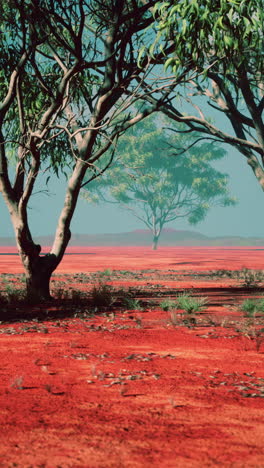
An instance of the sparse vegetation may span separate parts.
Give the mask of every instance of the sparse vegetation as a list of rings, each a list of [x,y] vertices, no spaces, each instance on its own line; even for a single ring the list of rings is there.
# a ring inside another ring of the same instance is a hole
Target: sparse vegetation
[[[210,272],[210,276],[218,278],[233,278],[236,273],[236,272],[232,270],[220,269],[219,270],[215,270]]]
[[[10,284],[9,283],[6,287],[5,293],[5,297],[7,301],[8,304],[18,303],[25,302],[26,298],[25,290],[23,289],[14,287],[14,285]]]
[[[170,319],[173,325],[177,326],[181,323],[186,324],[187,326],[196,324],[196,314],[202,311],[206,307],[207,301],[207,297],[199,297],[197,298],[190,295],[189,293],[185,292],[178,296],[176,301],[169,298],[165,299],[160,303],[160,307],[165,311],[170,312]],[[178,312],[182,309],[183,314]]]
[[[184,310],[187,314],[193,314],[201,311],[205,309],[208,301],[206,297],[199,297],[197,298],[192,296],[188,293],[183,293],[178,296],[177,301],[171,300],[173,299],[168,298],[164,300],[160,303],[160,307],[165,311],[169,311],[173,310],[180,309]]]
[[[93,286],[91,293],[91,305],[96,308],[99,307],[111,307],[114,303],[116,299],[114,294],[113,287],[102,282],[99,282],[98,285]]]
[[[141,310],[141,304],[139,300],[135,298],[127,296],[122,298],[122,305],[128,309],[129,310]]]
[[[244,287],[253,288],[259,286],[263,281],[264,283],[264,274],[262,270],[251,270],[247,268],[243,268],[239,273],[239,276],[242,280],[242,284]]]
[[[110,269],[108,268],[104,270],[99,273],[99,276],[103,278],[106,277],[111,277],[113,273],[114,272]]]
[[[187,314],[195,314],[195,313],[203,311],[206,307],[208,300],[206,297],[194,297],[192,296],[188,293],[184,293],[180,295],[179,296],[177,300],[178,306],[179,308],[184,310]]]
[[[222,278],[226,278],[240,281],[239,282],[239,285],[246,288],[256,288],[260,287],[262,283],[264,283],[264,270],[255,270],[247,268],[244,268],[240,270],[230,270],[224,269],[214,270],[206,272],[191,272],[189,276],[197,278],[200,277],[211,280],[215,278],[215,279]]]
[[[26,299],[28,303],[28,301],[26,297],[25,290],[15,286],[12,282],[10,283],[4,283],[4,287],[0,293],[0,303],[2,306],[20,304],[26,302]]]
[[[236,311],[240,310],[243,314],[242,318],[219,320],[215,316],[213,321],[206,315],[200,315],[208,305],[208,298],[195,295],[192,291],[180,291],[176,289],[164,289],[164,285],[157,282],[162,278],[182,279],[186,276],[196,276],[195,272],[181,272],[170,270],[166,272],[155,270],[140,271],[114,270],[106,269],[106,270],[89,273],[56,275],[52,282],[52,294],[55,299],[52,314],[67,315],[86,318],[98,313],[105,313],[110,317],[112,313],[115,321],[115,311],[134,310],[141,310],[147,307],[152,309],[158,306],[169,313],[170,321],[174,326],[195,326],[233,329],[235,333],[241,334],[256,343],[256,349],[260,349],[263,339],[264,298],[250,298],[243,301],[239,306],[235,306]],[[20,318],[27,310],[31,310],[29,301],[21,287],[24,276],[20,275],[1,274],[0,279],[0,306],[2,313],[1,320],[5,320],[14,315]],[[212,277],[235,278],[241,280],[247,284],[255,284],[262,279],[263,271],[244,269],[238,271],[226,270],[219,270],[212,272],[198,272],[197,275]],[[111,279],[122,282],[123,278],[139,281],[139,287],[132,286],[118,289],[107,283],[108,278],[111,274]],[[51,316],[43,301],[37,308],[40,320]],[[151,283],[146,282],[146,272],[148,280],[151,277]],[[130,324],[123,325],[129,328]]]
[[[165,311],[170,311],[178,308],[178,303],[175,301],[169,298],[168,299],[164,299],[160,304],[160,307]]]
[[[253,318],[251,317],[244,321],[236,323],[236,332],[244,336],[255,343],[256,348],[257,352],[259,352],[262,344],[264,341],[264,328],[260,328],[260,327],[253,316]]]
[[[241,309],[246,317],[253,317],[257,314],[255,313],[264,313],[264,299],[246,299],[241,305]]]

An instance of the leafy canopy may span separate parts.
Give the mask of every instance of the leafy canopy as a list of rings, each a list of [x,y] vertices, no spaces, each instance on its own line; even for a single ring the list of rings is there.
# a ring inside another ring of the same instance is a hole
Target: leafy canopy
[[[156,47],[160,47],[160,42],[169,40],[174,45],[175,55],[167,59],[166,68],[171,67],[174,72],[178,73],[185,67],[197,68],[197,72],[205,72],[216,63],[223,73],[231,73],[240,66],[245,66],[255,73],[263,74],[264,64],[263,58],[264,42],[264,13],[263,0],[172,0],[155,3],[153,11],[154,17],[157,22],[157,34],[155,43]]]

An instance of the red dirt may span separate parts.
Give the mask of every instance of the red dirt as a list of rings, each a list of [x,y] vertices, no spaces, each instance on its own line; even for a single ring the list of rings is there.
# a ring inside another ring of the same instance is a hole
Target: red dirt
[[[197,271],[219,269],[236,269],[247,268],[264,269],[264,247],[224,247],[220,248],[216,247],[161,247],[154,253],[150,248],[142,247],[69,247],[67,253],[56,271],[66,273],[81,272],[86,272],[110,269],[118,269],[137,270],[152,269],[193,270]],[[18,256],[14,255],[0,256],[0,271],[5,273],[24,272]],[[16,247],[1,247],[0,253],[16,253]],[[43,247],[43,252],[47,252],[48,248]]]
[[[233,328],[197,326],[193,328],[173,326],[168,313],[158,308],[82,318],[67,318],[55,320],[8,323],[1,323],[0,374],[0,422],[1,426],[0,467],[24,467],[67,468],[100,467],[104,468],[171,467],[264,467],[264,417],[264,341],[257,350],[255,341],[235,332]],[[262,269],[264,261],[264,248],[161,248],[156,253],[144,248],[70,248],[73,254],[66,256],[58,270],[59,274],[110,269],[125,270],[145,270],[150,269],[188,271],[252,268]],[[210,306],[206,314],[222,317],[240,315],[226,306],[237,300],[231,291],[224,304]],[[22,271],[17,256],[0,256],[0,272],[13,273]],[[182,289],[188,283],[188,288],[212,287],[212,282],[190,277],[185,283],[184,276],[177,285]],[[220,279],[213,284],[219,286],[219,297],[215,291],[214,301],[222,301],[221,288],[231,285],[233,280]],[[155,283],[146,273],[140,284]],[[167,286],[176,288],[177,282],[168,278]],[[155,282],[166,286],[164,279]],[[77,255],[82,249],[87,255]],[[125,285],[125,279],[118,284]]]

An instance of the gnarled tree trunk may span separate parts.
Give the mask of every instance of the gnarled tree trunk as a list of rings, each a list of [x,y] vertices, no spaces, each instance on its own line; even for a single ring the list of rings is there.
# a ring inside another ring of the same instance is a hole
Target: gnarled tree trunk
[[[58,255],[52,252],[44,255],[40,255],[41,250],[41,246],[35,244],[31,240],[31,248],[23,249],[18,238],[17,242],[19,253],[25,270],[26,280],[26,287],[27,297],[32,301],[37,302],[43,300],[48,300],[52,299],[50,292],[50,281],[52,274],[60,263],[70,239],[70,231],[67,229]]]
[[[25,268],[26,272],[26,281],[27,297],[31,300],[35,301],[44,300],[49,300],[52,298],[50,292],[50,282],[51,276],[56,267],[56,259],[51,255],[48,254],[44,256],[39,256],[34,259],[33,265],[30,266],[30,268]]]
[[[19,219],[19,225],[14,224],[15,229],[17,246],[20,257],[25,270],[26,282],[26,293],[29,300],[34,302],[38,302],[42,300],[51,300],[50,289],[50,283],[51,275],[58,265],[62,257],[57,257],[54,253],[49,253],[45,255],[41,255],[41,246],[34,243],[27,225],[27,221],[22,222]]]

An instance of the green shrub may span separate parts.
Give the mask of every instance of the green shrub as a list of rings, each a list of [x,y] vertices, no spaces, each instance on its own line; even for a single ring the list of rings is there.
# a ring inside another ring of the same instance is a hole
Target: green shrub
[[[123,297],[122,300],[122,304],[129,310],[141,310],[141,305],[139,300],[135,298],[131,297]]]
[[[246,317],[254,317],[256,313],[264,313],[264,299],[258,299],[260,300],[254,299],[246,299],[241,305],[241,309]]]
[[[99,273],[99,276],[105,278],[103,277],[108,277],[112,276],[113,273],[111,269],[108,268],[104,270]]]
[[[208,302],[208,300],[206,297],[202,297],[196,298],[187,293],[183,293],[183,294],[179,296],[177,300],[178,306],[178,308],[185,310],[188,314],[193,314],[199,312],[200,312],[205,309]]]
[[[160,307],[165,311],[169,311],[174,310],[178,308],[178,306],[177,302],[172,300],[173,299],[168,298],[166,299],[165,299],[160,303]]]

